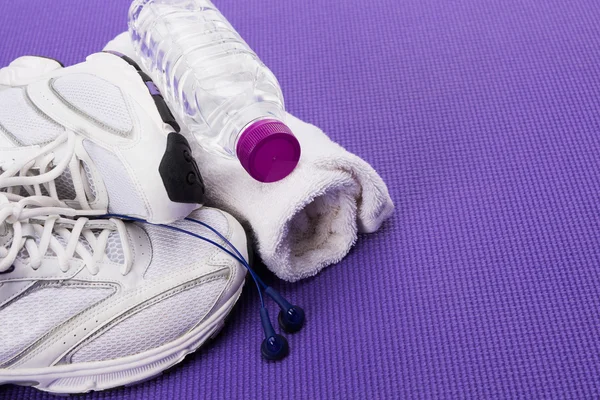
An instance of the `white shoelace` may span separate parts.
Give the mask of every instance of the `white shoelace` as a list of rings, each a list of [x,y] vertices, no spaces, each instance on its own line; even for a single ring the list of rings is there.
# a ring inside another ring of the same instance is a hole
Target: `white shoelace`
[[[36,155],[29,159],[18,161],[8,167],[0,176],[0,189],[6,189],[10,199],[17,202],[24,197],[18,194],[21,188],[25,189],[29,196],[43,196],[42,184],[50,197],[61,202],[63,207],[69,207],[64,203],[64,199],[60,199],[56,188],[55,180],[69,168],[76,195],[75,200],[79,203],[82,210],[91,210],[84,186],[82,166],[79,159],[76,155],[80,151],[86,151],[77,142],[77,135],[71,131],[65,131],[54,140],[40,149]],[[54,150],[66,142],[65,157],[52,167],[55,157]],[[38,171],[38,174],[33,174],[34,170]]]
[[[124,254],[125,263],[120,271],[124,276],[131,270],[133,262],[125,225],[121,220],[115,219],[94,221],[84,217],[73,219],[60,218],[60,215],[72,217],[76,215],[76,210],[57,206],[59,202],[46,196],[35,196],[23,198],[17,202],[11,202],[7,195],[0,193],[0,224],[10,224],[13,228],[13,236],[10,248],[0,247],[0,273],[8,271],[13,264],[21,249],[25,247],[30,257],[28,264],[33,269],[39,268],[48,249],[52,250],[57,256],[60,268],[64,273],[70,269],[69,261],[77,254],[91,273],[95,276],[99,271],[98,263],[103,260],[109,236],[112,232],[117,231],[120,238]],[[81,236],[91,245],[92,253],[81,243]],[[53,234],[58,234],[66,243],[65,248]],[[94,231],[100,231],[99,235],[94,234]],[[40,241],[35,241],[38,236]]]

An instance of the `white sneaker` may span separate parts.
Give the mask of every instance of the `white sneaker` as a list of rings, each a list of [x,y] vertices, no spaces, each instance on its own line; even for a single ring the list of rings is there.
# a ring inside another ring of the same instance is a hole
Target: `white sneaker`
[[[0,110],[0,173],[0,190],[6,192],[13,201],[19,201],[19,196],[42,195],[53,197],[63,206],[82,210],[81,214],[100,213],[122,214],[143,219],[156,223],[168,223],[186,216],[203,202],[204,187],[190,148],[185,138],[176,132],[179,128],[162,97],[148,77],[120,57],[105,52],[88,56],[86,62],[63,69],[58,62],[38,57],[21,57],[0,72]]]
[[[57,393],[79,393],[127,385],[148,379],[182,360],[220,330],[242,290],[246,270],[232,257],[210,244],[167,227],[116,220],[59,219],[33,216],[50,211],[39,198],[30,197],[18,205],[0,206],[0,221],[13,221],[0,225],[0,244],[11,248],[0,250],[0,321],[0,384],[17,384]],[[219,231],[247,257],[245,232],[232,216],[215,209],[204,208],[191,214],[192,218],[209,224]],[[209,238],[222,245],[223,241],[199,224],[185,220],[169,225],[174,229],[184,229]],[[23,208],[26,202],[36,203],[40,208]],[[29,217],[29,223],[14,221]]]

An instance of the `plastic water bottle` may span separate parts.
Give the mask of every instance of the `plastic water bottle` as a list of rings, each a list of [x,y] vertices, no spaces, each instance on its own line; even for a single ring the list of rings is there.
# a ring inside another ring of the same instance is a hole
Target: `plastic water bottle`
[[[203,147],[229,157],[237,157],[248,173],[257,180],[263,182],[273,182],[282,179],[291,173],[298,163],[301,151],[299,143],[285,123],[284,101],[278,81],[214,5],[208,0],[134,0],[129,11],[129,29],[134,47],[144,66],[161,89],[162,93]]]

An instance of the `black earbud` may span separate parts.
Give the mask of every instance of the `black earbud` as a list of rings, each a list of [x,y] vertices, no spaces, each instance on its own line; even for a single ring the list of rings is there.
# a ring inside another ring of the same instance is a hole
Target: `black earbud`
[[[305,314],[303,309],[297,305],[293,305],[290,303],[271,287],[267,287],[264,292],[278,304],[281,310],[279,313],[278,320],[281,328],[288,333],[295,333],[302,329],[305,319]]]
[[[262,355],[266,360],[275,361],[285,358],[289,352],[289,346],[287,340],[283,336],[276,333],[272,325],[266,308],[262,307],[260,311],[261,320],[265,334],[265,338],[261,345],[261,351]]]
[[[304,311],[301,307],[297,306],[293,306],[293,307],[286,310],[287,311],[282,310],[279,312],[278,319],[280,325],[283,330],[289,333],[294,333],[299,331],[303,327],[305,316]]]

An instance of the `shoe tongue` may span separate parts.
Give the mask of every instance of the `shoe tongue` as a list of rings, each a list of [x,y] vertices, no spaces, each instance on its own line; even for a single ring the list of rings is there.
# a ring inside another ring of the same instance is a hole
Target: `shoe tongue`
[[[107,238],[107,243],[105,247],[104,252],[109,261],[121,265],[125,263],[125,256],[122,241],[118,231],[112,231]],[[5,221],[6,222],[0,223],[0,246],[9,249],[12,244],[14,236],[14,230],[13,225]],[[33,225],[23,223],[21,233],[24,237],[34,239],[38,245],[40,242],[40,238],[35,231]],[[79,238],[79,243],[84,246],[89,253],[93,255],[93,247],[82,234]],[[26,262],[29,257],[29,253],[24,245],[20,250],[16,258]],[[60,244],[65,250],[67,246],[68,241],[56,232],[53,232],[52,235]],[[46,252],[45,256],[56,256],[56,253],[49,247]],[[92,232],[96,238],[101,234],[102,229],[93,229]],[[74,257],[82,259],[76,252]]]
[[[107,244],[105,249],[105,253],[109,261],[119,264],[124,264],[124,253],[121,240],[118,232],[114,231],[109,234]],[[82,236],[78,240],[87,250],[92,255],[93,249],[89,242]],[[55,233],[52,235],[60,242],[63,247],[67,247],[67,241],[61,236]],[[49,249],[46,255],[54,255],[53,251]],[[93,233],[97,236],[101,232],[98,230],[94,230]],[[75,258],[82,258],[76,254],[75,254]]]
[[[116,231],[110,233],[105,250],[105,254],[109,261],[121,265],[125,263],[123,246],[119,235]],[[0,237],[1,245],[9,248],[13,237],[12,225],[6,224],[2,224],[0,227],[0,234],[5,233],[4,226],[8,227],[9,231],[7,237]],[[20,260],[25,261],[30,257],[24,245],[16,257]],[[89,242],[82,236],[79,239],[79,243],[83,245],[91,255],[93,253],[93,249]],[[53,233],[53,237],[58,240],[63,248],[66,248],[68,242],[63,237],[56,233]],[[47,249],[46,256],[56,256],[56,253],[50,248]],[[82,258],[76,253],[73,257],[80,259]],[[38,244],[40,239],[40,238],[36,236],[35,239]],[[101,232],[98,231],[93,231],[96,236]]]
[[[55,186],[59,200],[64,201],[74,200],[76,197],[76,192],[71,172],[68,167],[65,171],[54,180]],[[81,162],[82,166],[82,175],[81,173],[84,189],[88,201],[91,202],[96,198],[97,193],[90,169],[86,163]],[[22,187],[21,187],[20,191],[16,193],[24,197],[29,196],[28,192]],[[49,196],[48,190],[42,184],[41,189],[42,195]],[[4,172],[0,167],[0,173]],[[5,191],[7,189],[2,189],[0,192]]]

